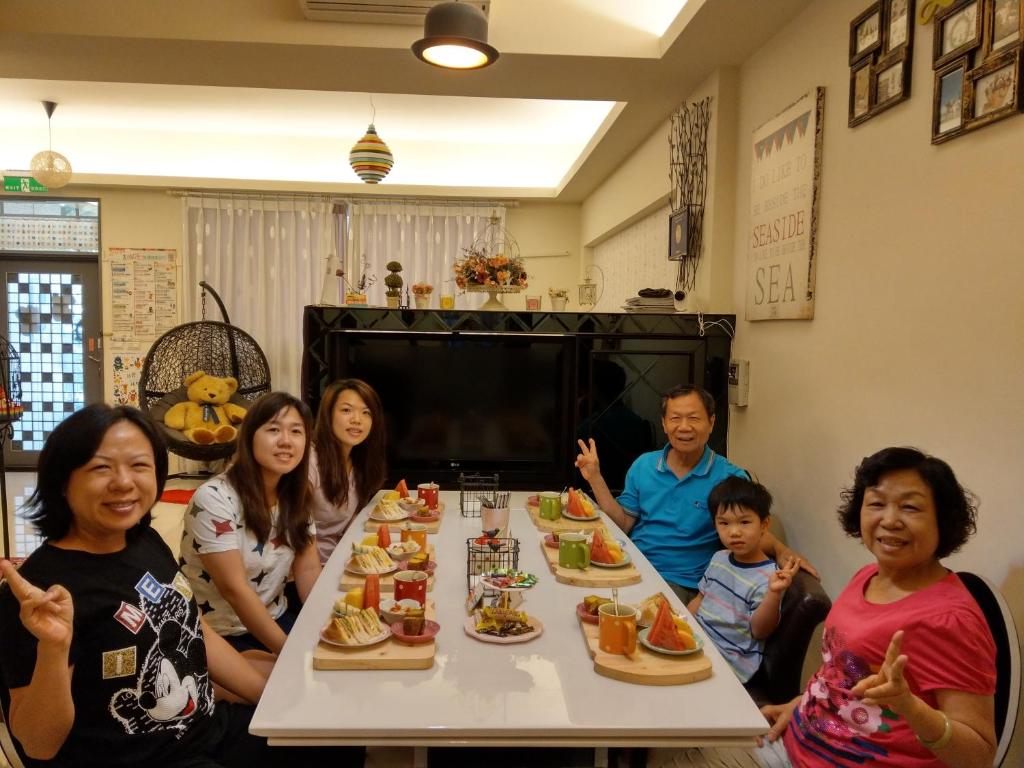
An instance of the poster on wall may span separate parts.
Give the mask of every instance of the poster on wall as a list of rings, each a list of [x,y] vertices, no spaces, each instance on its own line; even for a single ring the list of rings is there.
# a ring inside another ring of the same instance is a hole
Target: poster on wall
[[[110,351],[110,358],[111,363],[110,378],[112,389],[113,401],[115,405],[139,406],[138,389],[141,371],[144,362],[145,352],[141,345],[123,345],[114,347]]]
[[[814,315],[816,225],[821,164],[824,88],[818,86],[752,133],[751,206],[746,283],[746,319],[751,321],[781,319],[812,319]]]
[[[111,274],[111,329],[114,341],[154,340],[168,330],[178,324],[177,292],[178,266],[176,250],[170,249],[143,249],[111,248],[108,252]]]

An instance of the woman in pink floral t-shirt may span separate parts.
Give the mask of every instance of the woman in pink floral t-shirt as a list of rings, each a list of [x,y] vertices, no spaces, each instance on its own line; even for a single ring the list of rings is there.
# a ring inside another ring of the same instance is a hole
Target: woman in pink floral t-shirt
[[[891,766],[903,768],[991,766],[995,751],[993,700],[995,685],[995,647],[983,614],[957,576],[942,565],[940,559],[958,550],[975,530],[975,506],[946,463],[910,448],[887,448],[865,459],[856,471],[854,486],[844,493],[840,518],[847,533],[862,540],[877,562],[858,571],[836,602],[826,620],[822,646],[823,662],[802,696],[787,704],[762,709],[772,725],[768,741],[783,737],[786,752],[794,766]]]

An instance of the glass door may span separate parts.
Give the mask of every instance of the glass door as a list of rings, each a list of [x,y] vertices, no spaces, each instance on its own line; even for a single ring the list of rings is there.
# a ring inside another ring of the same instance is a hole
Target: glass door
[[[8,469],[35,469],[38,453],[52,429],[68,415],[86,404],[102,401],[101,310],[97,260],[95,256],[80,258],[45,256],[29,256],[0,255],[0,271],[5,281],[0,297],[0,315],[4,320],[3,332],[20,358],[23,417],[13,423],[13,433],[4,445],[4,461]]]

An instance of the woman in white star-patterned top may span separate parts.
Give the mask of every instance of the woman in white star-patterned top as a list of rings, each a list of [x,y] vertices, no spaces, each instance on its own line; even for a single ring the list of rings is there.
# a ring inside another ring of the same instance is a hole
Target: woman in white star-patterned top
[[[284,591],[289,575],[293,576],[300,600],[305,600],[320,572],[307,478],[312,417],[308,406],[287,393],[272,392],[259,399],[249,410],[240,428],[237,452],[229,469],[198,488],[186,510],[181,553],[183,568],[209,625],[239,650],[262,649],[279,654],[300,606],[290,606]]]

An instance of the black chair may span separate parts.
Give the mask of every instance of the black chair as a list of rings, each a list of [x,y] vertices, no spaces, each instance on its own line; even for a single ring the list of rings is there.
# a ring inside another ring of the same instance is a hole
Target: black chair
[[[782,703],[792,699],[801,692],[800,683],[805,657],[816,628],[826,617],[831,607],[831,601],[818,580],[804,571],[799,571],[795,576],[783,599],[779,626],[765,642],[762,664],[755,676],[746,685],[748,692],[759,706]]]
[[[184,434],[163,425],[163,417],[173,404],[188,399],[183,380],[197,369],[218,377],[234,377],[239,386],[231,401],[245,408],[271,389],[269,365],[261,348],[249,334],[231,324],[226,310],[218,294],[206,282],[200,282],[203,292],[203,320],[179,325],[163,334],[154,344],[145,358],[139,381],[139,408],[149,414],[162,427],[169,451],[184,458],[204,462],[226,459],[234,453],[236,442],[199,445],[187,439]],[[221,312],[225,322],[205,320],[205,297],[209,290]]]
[[[996,587],[983,577],[962,571],[957,574],[980,607],[987,621],[996,645],[996,666],[995,721],[997,744],[997,751],[993,764],[994,768],[1002,766],[1012,738],[1019,710],[1021,689],[1021,663],[1018,637],[1015,625],[1007,604]]]

